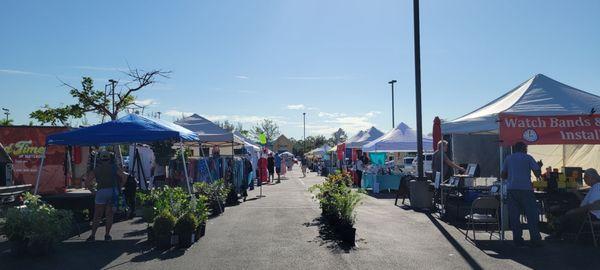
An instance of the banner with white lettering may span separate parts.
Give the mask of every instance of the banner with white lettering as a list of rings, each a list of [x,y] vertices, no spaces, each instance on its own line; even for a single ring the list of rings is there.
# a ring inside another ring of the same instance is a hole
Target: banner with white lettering
[[[499,135],[502,145],[508,146],[520,141],[533,145],[554,144],[600,144],[600,115],[596,114],[590,115],[548,116],[524,116],[508,114],[499,114]]]

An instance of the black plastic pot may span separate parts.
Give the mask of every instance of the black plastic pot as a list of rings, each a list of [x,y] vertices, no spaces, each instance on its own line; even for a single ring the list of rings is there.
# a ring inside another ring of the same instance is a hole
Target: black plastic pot
[[[179,240],[178,245],[179,248],[189,248],[192,244],[193,243],[192,238],[193,233],[192,232],[189,232],[185,233],[180,233],[178,236]]]
[[[10,246],[11,250],[11,254],[15,256],[19,256],[23,255],[27,252],[28,246],[28,241],[27,239],[23,239],[21,240],[13,240],[9,241]]]
[[[339,234],[342,241],[343,242],[348,245],[353,246],[355,246],[356,236],[356,229],[352,227],[341,227],[339,231]]]
[[[28,242],[27,249],[28,253],[33,256],[41,256],[49,254],[52,251],[53,247],[53,241],[50,239],[30,239]]]
[[[199,237],[201,237],[205,236],[206,230],[206,223],[204,220],[203,223],[202,221],[198,227],[199,233]]]
[[[148,226],[147,229],[147,234],[148,242],[153,242],[155,241],[155,237],[154,233],[153,228],[152,226]]]
[[[171,242],[172,234],[168,233],[170,234],[161,235],[157,235],[156,238],[156,247],[160,250],[165,250],[170,249],[172,245]]]

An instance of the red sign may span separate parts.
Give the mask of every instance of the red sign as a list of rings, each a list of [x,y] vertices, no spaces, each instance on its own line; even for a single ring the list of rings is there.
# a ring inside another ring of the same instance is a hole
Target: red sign
[[[337,145],[337,154],[338,160],[343,160],[344,158],[346,146],[345,143],[344,143]]]
[[[507,114],[500,114],[499,119],[499,133],[500,139],[503,145],[508,146],[520,141],[530,145],[557,144],[600,144],[600,115],[595,114],[591,115],[547,116],[523,116]]]
[[[68,128],[60,127],[40,127],[18,126],[5,126],[0,128],[0,142],[4,145],[5,149],[13,160],[14,184],[30,184],[35,185],[38,169],[40,164],[40,160],[44,152],[46,136],[50,134],[56,133],[68,130]],[[64,167],[66,150],[64,146],[50,146],[47,151],[45,162],[41,176],[39,193],[44,194],[60,193],[64,192],[65,186],[65,174]]]

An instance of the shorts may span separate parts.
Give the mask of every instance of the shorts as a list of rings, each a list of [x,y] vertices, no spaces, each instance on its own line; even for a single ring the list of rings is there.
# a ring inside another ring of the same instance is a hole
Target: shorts
[[[112,203],[113,201],[113,188],[102,188],[97,191],[95,197],[95,204],[100,205],[107,205]]]
[[[280,174],[281,170],[280,168],[276,168],[276,173],[279,174]]]

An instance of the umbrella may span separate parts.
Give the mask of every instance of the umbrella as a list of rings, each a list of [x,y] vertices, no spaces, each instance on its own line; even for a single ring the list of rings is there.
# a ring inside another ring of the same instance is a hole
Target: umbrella
[[[441,119],[440,121],[439,117],[435,117],[433,127],[433,147],[434,151],[437,150],[437,146],[438,142],[442,139],[441,128]]]

